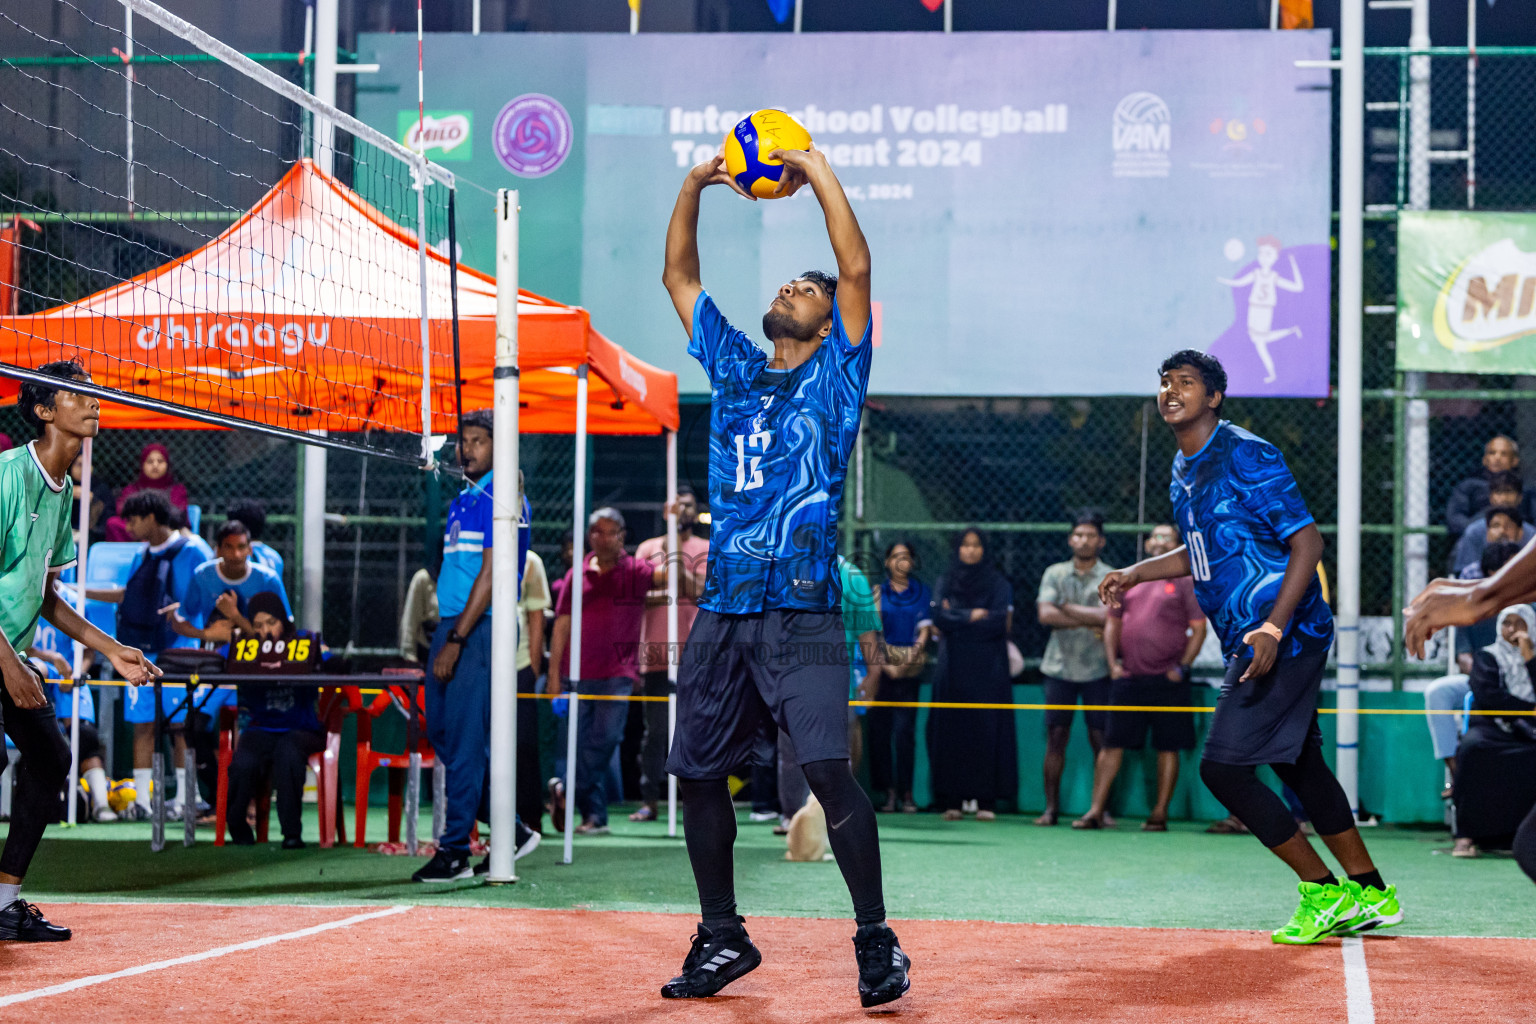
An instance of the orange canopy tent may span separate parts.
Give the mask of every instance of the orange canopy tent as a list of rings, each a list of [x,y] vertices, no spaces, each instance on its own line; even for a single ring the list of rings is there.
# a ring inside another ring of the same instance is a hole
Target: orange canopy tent
[[[23,316],[0,316],[0,363],[28,369],[61,358],[80,357],[96,384],[169,405],[287,429],[349,431],[370,429],[422,431],[421,267],[417,238],[307,159],[299,162],[249,211],[223,233],[181,258],[74,303]],[[587,311],[520,290],[518,303],[521,432],[568,433],[574,429],[577,381],[568,368],[589,365],[587,432],[597,434],[653,434],[679,427],[676,375],[641,362],[592,328]],[[460,266],[457,283],[463,402],[468,409],[492,404],[496,287],[493,277]],[[450,275],[447,257],[427,249],[427,301],[433,433],[451,432],[455,426]],[[166,410],[107,403],[104,428],[193,428],[207,425]]]

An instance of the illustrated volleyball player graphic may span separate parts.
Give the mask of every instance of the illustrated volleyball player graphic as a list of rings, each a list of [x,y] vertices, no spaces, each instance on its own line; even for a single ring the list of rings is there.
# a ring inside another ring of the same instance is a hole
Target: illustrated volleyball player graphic
[[[827,818],[830,844],[853,899],[859,994],[864,1007],[888,1003],[908,991],[910,962],[885,920],[879,845],[874,807],[850,774],[847,714],[849,681],[836,556],[838,513],[850,452],[854,446],[871,365],[870,251],[851,207],[825,157],[817,151],[772,151],[786,165],[781,190],[786,196],[809,184],[822,207],[838,275],[809,271],[779,288],[762,320],[771,357],[726,320],[701,284],[697,237],[700,195],[707,186],[726,185],[746,197],[718,157],[694,167],[683,184],[667,231],[664,282],[689,336],[688,350],[707,372],[712,390],[709,490],[713,520],[708,578],[679,672],[677,726],[666,770],[677,777],[687,816],[686,845],[700,895],[702,918],[680,974],[661,989],[666,998],[711,996],[762,962],[737,912],[732,879],[736,821],[727,774],[744,763],[771,764],[776,729],[784,730]]]
[[[1316,574],[1324,542],[1277,447],[1220,417],[1228,380],[1218,359],[1187,349],[1171,356],[1160,366],[1159,413],[1173,431],[1179,450],[1174,460],[1170,496],[1185,545],[1110,574],[1099,584],[1102,601],[1117,606],[1124,591],[1142,582],[1192,575],[1197,599],[1221,641],[1227,666],[1199,767],[1203,781],[1222,804],[1299,876],[1300,903],[1290,921],[1271,935],[1276,943],[1311,944],[1331,934],[1347,934],[1395,925],[1403,919],[1395,888],[1385,884],[1366,850],[1344,791],[1324,760],[1315,704],[1333,637],[1333,620]],[[1316,831],[1348,875],[1341,881],[1328,870],[1279,795],[1256,776],[1256,767],[1266,763],[1298,795]]]

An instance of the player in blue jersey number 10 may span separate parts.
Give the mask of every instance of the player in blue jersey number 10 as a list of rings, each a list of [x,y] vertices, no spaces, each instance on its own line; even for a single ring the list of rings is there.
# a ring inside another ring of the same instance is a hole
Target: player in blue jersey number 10
[[[848,706],[850,677],[840,608],[841,588],[837,564],[838,508],[868,382],[871,348],[870,251],[847,198],[825,157],[817,151],[775,150],[770,155],[786,164],[780,191],[789,195],[808,185],[821,205],[838,275],[808,271],[779,288],[761,322],[772,356],[726,320],[701,283],[696,231],[702,192],[723,184],[743,195],[718,157],[693,168],[683,184],[667,231],[664,282],[689,338],[688,352],[702,363],[711,384],[709,483],[712,529],[708,579],[680,666],[676,728],[666,770],[678,777],[686,808],[688,853],[700,895],[702,919],[680,974],[661,989],[668,999],[710,996],[762,962],[736,911],[732,857],[737,822],[726,777],[742,763],[771,764],[776,728],[785,732],[827,819],[830,844],[853,899],[860,998],[865,1007],[891,1002],[907,991],[910,962],[886,921],[875,811],[849,771]]]
[[[1299,876],[1300,903],[1291,921],[1273,933],[1274,942],[1306,945],[1332,934],[1347,934],[1399,924],[1403,916],[1394,887],[1386,886],[1365,848],[1346,795],[1324,760],[1315,704],[1333,637],[1333,620],[1316,573],[1324,543],[1281,453],[1270,443],[1220,418],[1228,381],[1219,361],[1203,353],[1187,349],[1171,356],[1161,365],[1158,410],[1178,442],[1169,495],[1186,545],[1108,575],[1099,586],[1103,603],[1118,606],[1122,593],[1139,583],[1191,575],[1199,604],[1222,642],[1227,667],[1202,756],[1201,778],[1216,797]],[[1299,797],[1315,829],[1347,874],[1342,882],[1335,877],[1301,831],[1282,798],[1256,777],[1256,766],[1267,763]]]

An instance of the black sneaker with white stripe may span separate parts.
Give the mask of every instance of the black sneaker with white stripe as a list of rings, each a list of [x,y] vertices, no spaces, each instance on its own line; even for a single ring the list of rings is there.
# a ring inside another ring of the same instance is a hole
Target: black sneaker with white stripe
[[[444,883],[473,878],[473,868],[467,854],[457,854],[440,848],[430,861],[412,875],[412,881],[420,883]]]
[[[670,981],[660,990],[664,998],[701,998],[715,995],[728,984],[755,969],[761,962],[761,954],[751,941],[738,917],[734,926],[722,926],[712,929],[700,924],[692,941],[692,947],[684,962],[681,974]]]
[[[910,958],[901,949],[897,936],[887,925],[861,925],[853,939],[859,971],[859,990],[862,1007],[871,1007],[894,1001],[906,993],[910,987],[908,972],[911,966]]]

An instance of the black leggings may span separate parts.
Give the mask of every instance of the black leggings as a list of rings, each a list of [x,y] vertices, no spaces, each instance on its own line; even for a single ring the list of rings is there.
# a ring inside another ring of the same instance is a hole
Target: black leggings
[[[1536,807],[1533,807],[1517,830],[1513,844],[1513,852],[1518,864],[1533,882],[1536,882]]]
[[[1274,849],[1297,834],[1297,823],[1283,799],[1256,777],[1256,766],[1237,766],[1202,760],[1200,767],[1201,778],[1216,798],[1267,847]],[[1308,743],[1295,763],[1277,763],[1270,766],[1281,780],[1295,792],[1317,832],[1324,836],[1340,834],[1356,826],[1353,815],[1341,786],[1327,765],[1320,746]]]
[[[4,730],[22,756],[15,769],[11,823],[0,859],[0,872],[20,878],[24,877],[40,842],[47,824],[59,820],[62,805],[60,795],[66,783],[70,762],[70,750],[57,722],[55,709],[51,701],[37,709],[18,709],[5,686],[0,685],[0,709]]]
[[[885,921],[879,844],[875,813],[867,796],[854,780],[846,760],[822,760],[802,766],[811,789],[826,813],[829,841],[852,898],[856,921],[860,926]],[[708,926],[735,922],[737,914],[733,874],[733,845],[737,834],[736,815],[726,779],[693,780],[679,779],[679,791],[685,806],[685,840],[699,892],[703,922]]]

